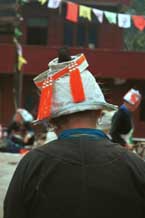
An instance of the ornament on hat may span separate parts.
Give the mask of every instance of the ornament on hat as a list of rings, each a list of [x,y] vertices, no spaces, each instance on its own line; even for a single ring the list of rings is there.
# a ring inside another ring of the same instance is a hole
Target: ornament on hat
[[[135,105],[139,100],[140,102],[141,96],[141,95],[139,91],[134,89],[130,89],[125,95],[123,98],[124,100],[133,105]]]

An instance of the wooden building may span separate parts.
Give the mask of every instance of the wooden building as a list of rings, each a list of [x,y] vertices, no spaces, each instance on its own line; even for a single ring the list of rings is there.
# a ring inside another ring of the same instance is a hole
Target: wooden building
[[[66,11],[66,1],[62,3],[61,8],[55,9],[48,8],[46,4],[42,6],[37,0],[31,0],[27,3],[21,6],[20,10],[23,20],[18,22],[17,15],[18,6],[15,0],[3,0],[0,4],[4,3],[2,8],[0,5],[0,123],[7,126],[11,119],[16,107],[17,93],[18,89],[20,92],[18,97],[20,98],[19,106],[26,108],[35,115],[37,110],[38,102],[38,95],[37,90],[33,83],[33,78],[41,72],[47,69],[50,60],[57,56],[58,49],[64,45],[69,45],[72,54],[83,52],[87,57],[89,64],[89,68],[101,85],[104,90],[107,100],[118,105],[122,103],[122,97],[130,87],[136,88],[140,90],[143,95],[143,100],[140,108],[135,114],[135,123],[136,127],[135,136],[140,137],[144,137],[145,125],[145,114],[144,110],[145,100],[144,86],[145,82],[145,54],[138,52],[129,52],[124,50],[123,35],[123,29],[118,27],[117,25],[110,25],[106,19],[101,25],[94,17],[91,22],[81,18],[77,23],[73,23],[65,19]],[[130,4],[131,1],[127,0],[74,0],[73,2],[104,10],[119,12],[122,4]],[[17,84],[18,80],[16,80],[16,49],[13,40],[13,28],[18,25],[23,33],[20,42],[23,48],[23,54],[28,63],[23,66],[21,74],[17,79],[19,78],[19,85]]]

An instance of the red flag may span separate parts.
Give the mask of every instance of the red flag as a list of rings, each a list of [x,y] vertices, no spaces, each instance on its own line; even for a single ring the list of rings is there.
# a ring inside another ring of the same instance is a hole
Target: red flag
[[[67,2],[67,10],[66,19],[70,20],[71,21],[76,23],[78,20],[78,8],[79,10],[78,4],[70,2]]]
[[[138,16],[134,15],[133,17],[132,15],[133,22],[136,28],[137,28],[141,31],[143,31],[145,27],[145,20],[144,16]]]

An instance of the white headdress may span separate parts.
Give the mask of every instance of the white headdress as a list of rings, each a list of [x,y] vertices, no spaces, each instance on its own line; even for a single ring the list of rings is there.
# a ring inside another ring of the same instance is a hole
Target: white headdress
[[[139,91],[134,89],[130,89],[124,96],[123,99],[129,103],[133,105],[135,105],[139,100],[140,102],[141,96],[141,95]]]
[[[49,63],[49,69],[36,77],[34,81],[36,85],[41,91],[41,95],[39,107],[37,120],[42,120],[46,118],[48,119],[50,118],[59,117],[59,116],[87,110],[94,110],[106,108],[107,109],[113,109],[117,106],[107,103],[101,90],[93,75],[87,70],[88,64],[84,54],[79,54],[75,56],[72,56],[72,59],[73,60],[61,63],[58,63],[58,58],[56,58]]]

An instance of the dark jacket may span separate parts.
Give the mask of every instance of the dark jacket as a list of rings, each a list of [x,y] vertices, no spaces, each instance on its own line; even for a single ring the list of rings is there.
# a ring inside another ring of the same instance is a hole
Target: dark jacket
[[[132,114],[123,104],[114,115],[113,115],[111,127],[110,134],[112,138],[112,141],[115,142],[120,143],[118,144],[125,145],[126,143],[126,142],[121,135],[124,134],[124,135],[129,133],[132,128],[133,128],[133,123]]]
[[[110,142],[106,137],[102,137],[95,135],[83,134],[85,135],[74,135],[74,136],[53,141],[43,147],[31,151],[23,158],[17,168],[8,190],[4,204],[4,218],[84,218],[145,218],[145,163],[136,155],[128,151],[124,148],[117,144]]]

